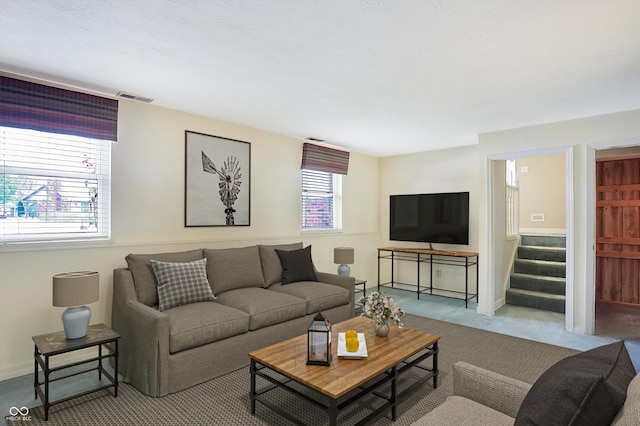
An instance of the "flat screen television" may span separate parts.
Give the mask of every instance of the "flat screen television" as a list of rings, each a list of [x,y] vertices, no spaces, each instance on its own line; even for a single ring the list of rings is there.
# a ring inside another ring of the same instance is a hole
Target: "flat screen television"
[[[390,240],[420,242],[469,245],[469,192],[416,194],[406,195],[390,195]]]

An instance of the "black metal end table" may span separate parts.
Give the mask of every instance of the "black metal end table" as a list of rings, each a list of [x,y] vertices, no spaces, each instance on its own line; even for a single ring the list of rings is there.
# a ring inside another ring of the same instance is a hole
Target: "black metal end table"
[[[43,402],[44,412],[44,420],[47,421],[49,409],[52,405],[94,392],[112,387],[114,388],[114,397],[117,397],[118,383],[118,342],[120,335],[103,324],[89,326],[86,336],[78,339],[67,340],[64,331],[51,333],[32,337],[35,345],[34,352],[34,382],[35,398],[40,397]],[[87,391],[54,401],[49,401],[49,386],[51,382],[92,371],[97,369],[99,380],[102,380],[102,373],[109,380],[109,384],[91,389]],[[98,356],[85,360],[59,366],[54,368],[50,368],[50,357],[90,347],[98,347]],[[96,365],[80,371],[54,378],[50,377],[51,373],[84,364],[92,363],[97,361]],[[114,357],[114,373],[113,377],[104,367],[103,360]],[[44,381],[40,383],[39,376],[39,366],[44,374]],[[103,353],[103,346],[107,349],[107,353]]]

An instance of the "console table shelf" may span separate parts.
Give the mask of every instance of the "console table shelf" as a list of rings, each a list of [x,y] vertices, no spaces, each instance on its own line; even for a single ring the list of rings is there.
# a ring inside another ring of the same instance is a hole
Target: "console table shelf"
[[[478,277],[478,253],[472,252],[442,251],[442,250],[389,247],[378,248],[378,290],[382,287],[388,287],[402,290],[415,291],[419,300],[421,293],[434,295],[434,291],[442,293],[437,295],[446,297],[461,298],[447,295],[448,294],[454,295],[458,294],[464,296],[465,308],[468,308],[468,301],[474,299],[478,300],[478,293],[477,289]],[[464,291],[437,288],[433,286],[433,264],[465,267],[465,282]],[[415,284],[403,283],[395,281],[395,265],[396,261],[407,261],[416,263],[417,267],[417,279]],[[383,283],[381,281],[381,260],[387,260],[391,260],[391,281]],[[428,285],[421,286],[420,273],[420,265],[424,263],[429,264],[429,281]],[[475,292],[469,291],[469,268],[475,266],[476,272],[476,281]]]

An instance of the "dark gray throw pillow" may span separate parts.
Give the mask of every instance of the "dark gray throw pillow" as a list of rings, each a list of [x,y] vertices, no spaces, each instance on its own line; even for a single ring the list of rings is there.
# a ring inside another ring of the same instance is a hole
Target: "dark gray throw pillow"
[[[524,399],[515,421],[515,426],[532,425],[551,426],[610,425],[626,399],[627,387],[635,375],[635,370],[623,342],[618,342],[590,350],[561,360],[548,369],[534,384]]]
[[[309,246],[303,249],[287,251],[275,250],[280,260],[282,267],[282,283],[283,285],[295,282],[304,281],[318,281],[311,255],[311,244]]]

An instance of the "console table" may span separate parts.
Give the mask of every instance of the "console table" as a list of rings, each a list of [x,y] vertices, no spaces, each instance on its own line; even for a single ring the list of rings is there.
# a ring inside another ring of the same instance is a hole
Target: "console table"
[[[421,293],[426,293],[433,294],[434,290],[452,295],[442,294],[438,294],[445,297],[461,298],[453,296],[457,294],[464,295],[465,307],[468,308],[468,301],[474,299],[478,300],[478,293],[477,289],[478,277],[478,253],[468,252],[447,251],[430,249],[421,249],[390,247],[378,248],[378,290],[382,287],[387,287],[416,292],[418,300]],[[433,265],[436,264],[465,267],[465,282],[464,291],[458,291],[433,287]],[[395,281],[395,275],[394,270],[396,261],[404,261],[415,262],[417,266],[417,283],[403,283]],[[391,260],[391,281],[382,283],[380,270],[381,260]],[[420,275],[420,265],[424,263],[429,263],[429,281],[428,285],[421,285]],[[475,266],[476,272],[476,285],[475,292],[469,291],[469,268]],[[413,287],[411,289],[396,287],[396,285],[401,285]]]

